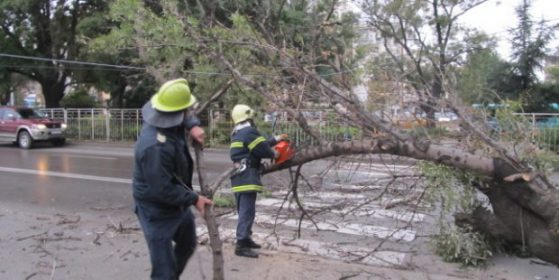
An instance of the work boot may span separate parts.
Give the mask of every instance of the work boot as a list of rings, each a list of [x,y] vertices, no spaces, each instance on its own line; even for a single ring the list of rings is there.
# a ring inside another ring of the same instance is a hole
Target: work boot
[[[250,247],[243,246],[239,244],[236,244],[235,249],[235,254],[238,256],[252,258],[258,258],[258,253],[250,248]]]
[[[245,241],[245,246],[252,249],[258,249],[262,248],[262,246],[256,243],[251,239],[249,239]]]

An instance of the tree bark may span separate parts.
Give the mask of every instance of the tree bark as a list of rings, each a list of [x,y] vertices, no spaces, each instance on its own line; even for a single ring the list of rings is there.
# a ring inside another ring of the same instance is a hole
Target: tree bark
[[[508,244],[519,245],[541,259],[559,265],[559,257],[557,253],[559,249],[559,231],[557,225],[559,201],[559,193],[557,189],[548,186],[537,178],[529,182],[525,181],[520,177],[518,181],[508,182],[504,179],[515,173],[514,169],[507,163],[499,159],[494,159],[495,171],[492,180],[488,181],[488,187],[477,186],[479,190],[485,193],[491,202],[492,210],[479,207],[470,215],[461,214],[455,218],[458,225],[470,225],[476,230]]]
[[[213,280],[224,280],[224,264],[222,248],[222,243],[219,232],[219,228],[213,207],[206,205],[204,219],[205,217],[213,259]],[[203,161],[203,148],[199,143],[194,143],[196,163],[196,167],[202,194],[212,200],[215,192],[207,184],[206,186],[205,175],[206,175],[205,168]]]
[[[379,153],[385,153],[430,161],[476,172],[489,178],[488,187],[477,186],[479,190],[486,194],[490,201],[493,211],[483,208],[476,209],[472,215],[456,215],[456,221],[458,225],[470,224],[475,229],[503,242],[510,244],[522,245],[537,257],[549,262],[559,265],[559,231],[558,215],[559,211],[559,191],[546,183],[541,177],[537,176],[528,182],[521,177],[517,181],[509,182],[504,179],[519,172],[503,159],[480,156],[452,147],[447,147],[440,145],[433,145],[427,141],[411,138],[400,142],[388,138],[367,141],[331,143],[324,146],[299,151],[291,160],[279,165],[273,165],[266,168],[263,173],[268,173],[284,169],[327,157],[356,154]]]
[[[213,268],[213,280],[224,280],[224,270],[223,247],[219,231],[219,226],[213,207],[206,206],[205,211],[205,217],[212,252]],[[217,189],[217,187],[224,179],[218,181],[216,186],[210,186],[206,184],[206,175],[205,166],[203,160],[203,146],[193,141],[194,145],[196,164],[196,169],[197,171],[202,194],[212,200]],[[225,94],[234,81],[231,79],[225,83],[213,94],[211,98],[201,105],[192,113],[197,115],[206,110],[207,107],[214,101],[220,98],[224,94]],[[230,171],[227,171],[222,178],[228,178]]]
[[[42,87],[43,94],[45,98],[45,106],[48,108],[54,108],[59,107],[60,100],[64,97],[65,83],[65,77],[61,80],[54,78],[49,78],[39,81]]]

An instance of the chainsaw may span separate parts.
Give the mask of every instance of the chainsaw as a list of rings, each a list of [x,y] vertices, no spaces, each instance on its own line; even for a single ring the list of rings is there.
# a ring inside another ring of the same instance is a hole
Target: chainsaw
[[[281,164],[288,160],[292,158],[295,153],[295,149],[294,145],[292,145],[291,141],[286,139],[285,139],[278,141],[278,142],[273,148],[279,153],[279,157],[275,160],[275,164]],[[277,116],[274,115],[274,119],[272,127],[272,134],[275,135],[275,132],[277,120]]]
[[[279,165],[288,160],[292,158],[295,153],[295,149],[294,147],[289,140],[280,140],[274,147],[275,150],[279,153],[279,157],[275,160],[275,163]]]

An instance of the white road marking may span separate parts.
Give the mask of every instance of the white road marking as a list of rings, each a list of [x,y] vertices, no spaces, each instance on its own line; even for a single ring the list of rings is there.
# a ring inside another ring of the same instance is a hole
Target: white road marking
[[[131,179],[111,177],[95,176],[83,174],[69,173],[57,172],[53,171],[49,171],[30,169],[25,169],[5,167],[0,167],[0,172],[5,172],[25,174],[30,174],[34,175],[47,176],[67,178],[87,180],[108,182],[115,183],[131,184],[132,180]]]
[[[43,176],[47,176],[67,178],[97,181],[108,182],[113,183],[132,184],[132,179],[112,177],[96,176],[83,174],[71,173],[67,173],[51,171],[47,171],[31,169],[25,169],[6,167],[0,167],[0,172],[7,172],[12,173],[27,174]],[[193,185],[193,189],[196,191],[200,191],[200,185]]]
[[[285,207],[291,203],[289,201],[285,201],[285,204],[283,199],[267,198],[264,199],[260,199],[256,201],[256,204],[261,206],[274,207],[280,207],[283,203],[284,207]],[[308,201],[305,200],[303,203],[305,207],[309,207],[320,208],[325,207],[332,206],[332,204],[328,204],[316,202],[312,202]],[[295,204],[294,200],[291,204]]]
[[[356,191],[365,191],[382,190],[386,189],[389,190],[408,191],[417,192],[421,192],[425,190],[419,187],[411,188],[409,186],[403,185],[393,185],[386,187],[388,186],[378,185],[358,185],[344,184],[332,183],[331,185],[336,188],[343,191],[343,190]]]
[[[422,222],[425,215],[418,213],[404,213],[382,209],[374,205],[365,205],[356,210],[351,211],[356,206],[349,207],[345,207],[341,209],[332,209],[328,212],[343,215],[348,215],[360,217],[366,216],[374,218],[389,218],[407,222],[411,220],[413,222]],[[257,200],[256,204],[260,206],[273,207],[279,207],[285,202],[281,199],[268,198],[266,199]],[[333,204],[305,201],[302,202],[304,207],[315,208],[319,208],[332,207]],[[290,206],[290,208],[297,208],[295,202],[290,204],[288,200],[284,205],[284,207]]]
[[[340,222],[333,224],[319,221],[315,223],[319,229],[354,235],[375,237],[383,239],[388,238],[394,240],[402,240],[408,242],[412,242],[415,238],[416,233],[414,230],[398,229],[391,229],[384,227],[359,224]],[[277,218],[271,215],[263,214],[257,214],[255,221],[256,223],[273,224],[277,221],[278,224],[290,227],[298,228],[299,224],[299,219],[293,219]],[[303,220],[301,223],[301,228],[310,229],[316,229],[315,224],[309,221]],[[236,215],[229,218],[235,220],[239,217]]]
[[[358,199],[365,199],[366,197],[365,195],[359,194],[352,194],[336,192],[330,192],[320,191],[322,192],[312,193],[307,193],[303,194],[304,197],[309,198],[316,198],[322,200],[337,200]],[[288,193],[285,191],[278,191],[271,194],[274,196],[284,196]]]
[[[113,157],[108,157],[90,156],[85,156],[71,155],[67,154],[63,155],[53,154],[54,155],[50,155],[50,157],[62,157],[86,159],[94,159],[111,160],[117,160],[117,158]]]
[[[67,154],[93,155],[97,156],[100,155],[112,156],[127,157],[134,157],[133,149],[123,148],[96,148],[92,149],[87,147],[81,149],[75,148],[62,148],[54,149],[40,150],[41,153],[61,154],[59,153]]]
[[[326,176],[330,176],[347,177],[357,175],[362,175],[368,177],[391,177],[393,173],[390,171],[370,171],[350,170],[335,170],[337,171],[332,171],[328,172]]]
[[[384,251],[370,252],[369,248],[332,243],[301,239],[286,239],[282,237],[258,232],[253,232],[253,238],[259,243],[263,243],[263,247],[275,250],[287,252],[319,256],[331,259],[335,259],[350,262],[358,262],[371,265],[384,266],[401,266],[405,265],[408,259],[406,253],[390,251]],[[220,239],[235,243],[235,229],[220,228]],[[208,232],[206,226],[198,226],[196,230],[199,240],[208,240]]]
[[[373,197],[359,194],[344,193],[338,192],[326,192],[324,192],[308,193],[299,194],[307,200],[313,200],[323,202],[340,204],[342,202],[350,200],[360,200],[365,203],[365,199],[370,199]],[[402,201],[406,201],[406,198],[393,198],[384,196],[379,199],[375,199],[373,202],[384,206],[392,204],[397,204]],[[287,191],[277,191],[272,193],[272,196],[277,197],[284,197],[287,193]],[[432,207],[424,201],[420,202],[419,206],[426,207]]]

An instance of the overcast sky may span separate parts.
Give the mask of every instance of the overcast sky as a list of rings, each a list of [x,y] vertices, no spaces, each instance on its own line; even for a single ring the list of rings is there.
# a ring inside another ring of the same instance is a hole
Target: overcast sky
[[[489,1],[473,9],[467,14],[463,16],[463,22],[468,25],[482,30],[499,38],[499,46],[498,50],[503,58],[508,59],[510,55],[510,35],[506,29],[517,26],[517,16],[515,11],[515,7],[522,3],[522,0],[489,0]],[[559,24],[559,0],[533,0],[531,11],[532,19],[537,22],[542,19],[549,21],[550,24]],[[559,46],[559,40],[556,39],[548,46],[554,50]],[[559,39],[559,31],[556,35]]]

